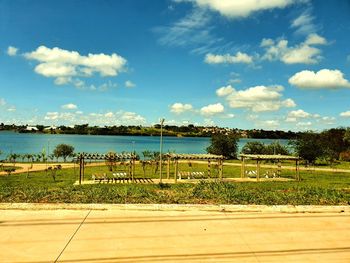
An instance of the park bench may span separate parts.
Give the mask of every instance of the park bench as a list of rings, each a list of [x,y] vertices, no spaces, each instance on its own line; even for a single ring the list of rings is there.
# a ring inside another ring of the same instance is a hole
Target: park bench
[[[201,178],[203,178],[205,174],[204,172],[192,172],[184,171],[180,171],[179,174],[179,179],[181,180],[183,177],[185,180],[187,176],[187,179]]]

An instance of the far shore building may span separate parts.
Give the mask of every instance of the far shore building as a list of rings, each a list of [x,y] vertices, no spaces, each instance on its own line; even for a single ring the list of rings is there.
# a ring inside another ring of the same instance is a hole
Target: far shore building
[[[28,131],[38,131],[38,128],[34,126],[27,126],[25,130]]]

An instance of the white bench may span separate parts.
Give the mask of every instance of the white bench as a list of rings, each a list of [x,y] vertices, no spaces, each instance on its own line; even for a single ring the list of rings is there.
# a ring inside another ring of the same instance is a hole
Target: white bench
[[[206,174],[203,172],[188,172],[182,171],[178,173],[179,177],[179,179],[183,179],[181,178],[184,177],[186,178],[187,176],[187,179],[192,179],[196,176],[203,176]]]

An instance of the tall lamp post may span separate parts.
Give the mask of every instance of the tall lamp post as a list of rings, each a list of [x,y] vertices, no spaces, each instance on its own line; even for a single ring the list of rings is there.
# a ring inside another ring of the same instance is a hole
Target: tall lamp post
[[[165,120],[166,119],[162,118],[160,120],[161,129],[160,140],[160,183],[162,183],[162,156],[163,140],[163,125]]]

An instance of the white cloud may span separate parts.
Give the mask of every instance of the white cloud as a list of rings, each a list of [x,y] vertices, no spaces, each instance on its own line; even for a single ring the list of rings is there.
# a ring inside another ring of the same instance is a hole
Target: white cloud
[[[207,11],[197,8],[178,21],[169,26],[164,26],[155,28],[154,31],[160,35],[158,42],[162,45],[173,47],[190,47],[198,53],[204,53],[217,43],[221,41],[215,37],[212,32],[213,28],[208,25],[212,17],[206,12]]]
[[[62,77],[73,76],[77,75],[77,73],[75,69],[75,66],[58,63],[41,63],[35,67],[35,72],[46,77],[56,77],[54,78]]]
[[[344,78],[343,73],[339,70],[335,70],[323,69],[317,72],[306,70],[297,73],[290,78],[289,79],[289,83],[299,88],[308,89],[333,89],[342,88],[347,87],[345,88],[350,88],[350,82]]]
[[[4,98],[0,98],[0,106],[5,106],[6,104],[6,102]]]
[[[81,55],[76,51],[65,50],[57,47],[51,48],[44,46],[40,46],[34,51],[24,54],[26,59],[38,61],[39,63],[35,68],[35,72],[46,77],[50,77],[55,78],[55,84],[60,85],[66,84],[72,82],[71,77],[81,76],[79,77],[91,77],[94,73],[98,73],[102,77],[107,77],[116,76],[121,72],[125,71],[125,67],[127,62],[124,58],[114,53],[110,55],[102,54],[88,54],[87,56]]]
[[[225,112],[224,111],[224,106],[220,103],[215,103],[217,104],[212,104],[205,106],[200,109],[200,112],[202,115],[209,116],[221,113]]]
[[[300,109],[298,110],[292,111],[288,113],[288,118],[306,118],[311,117],[311,114],[304,111],[305,110]]]
[[[271,0],[267,1],[255,0],[236,0],[232,1],[216,0],[193,0],[199,7],[211,9],[220,13],[220,14],[229,18],[243,18],[248,16],[255,12],[274,9],[277,8],[284,8],[294,3],[299,2],[295,0]]]
[[[55,120],[59,118],[59,113],[57,112],[47,112],[45,117],[43,118],[46,120]]]
[[[262,47],[266,47],[274,45],[275,41],[274,43],[274,40],[267,38],[263,38],[260,45]]]
[[[133,88],[136,87],[136,83],[135,85],[132,81],[128,80],[125,82],[125,87],[129,88]]]
[[[78,108],[77,105],[73,104],[74,103],[71,103],[63,105],[60,107],[63,109],[71,110],[74,110]]]
[[[89,123],[89,125],[105,126],[106,125],[138,125],[146,123],[146,119],[142,116],[134,112],[128,112],[120,110],[121,111],[113,112],[111,111],[103,113],[96,113],[94,112],[86,114],[80,111],[74,112],[47,112],[44,119],[58,124],[74,125],[76,124]]]
[[[296,107],[296,103],[291,99],[289,98],[285,100],[282,102],[282,104],[283,106],[289,108]]]
[[[134,112],[128,112],[120,111],[116,113],[116,118],[120,118],[124,123],[141,124],[145,123],[146,121],[146,119],[142,116]]]
[[[191,104],[175,103],[174,104],[170,106],[170,111],[177,114],[183,113],[187,111],[191,111],[193,110],[193,106]]]
[[[340,115],[342,117],[350,117],[350,111],[344,111],[346,112],[341,112]]]
[[[248,55],[248,54],[240,52],[238,52],[234,55],[227,54],[221,55],[217,55],[210,53],[206,54],[205,59],[205,63],[210,64],[227,64],[242,63],[249,64],[253,62],[253,57]]]
[[[325,116],[323,117],[319,120],[319,121],[324,124],[328,125],[332,125],[335,124],[336,118],[334,117]]]
[[[274,129],[278,128],[280,124],[279,121],[275,120],[266,120],[264,121],[260,121],[257,123],[259,127],[262,127],[266,129]]]
[[[318,63],[321,59],[321,50],[313,45],[323,45],[327,44],[327,40],[324,38],[312,32],[306,39],[306,40],[298,45],[292,46],[293,47],[288,46],[288,41],[284,39],[277,41],[276,42],[270,39],[262,39],[261,46],[265,49],[265,53],[262,57],[262,59],[273,61],[275,60],[279,60],[286,64],[313,64]]]
[[[112,112],[108,112],[104,114],[105,117],[110,118],[114,117],[114,113]]]
[[[297,118],[293,117],[288,117],[284,120],[287,122],[296,122],[297,120]]]
[[[327,40],[323,37],[319,36],[318,34],[312,33],[313,34],[309,34],[305,42],[306,45],[325,45],[327,44]]]
[[[16,56],[18,51],[18,48],[11,46],[9,46],[7,50],[7,54],[10,56]]]
[[[230,85],[229,85],[225,87],[222,87],[216,90],[216,92],[217,96],[222,97],[226,96],[234,92],[236,90]]]
[[[295,125],[298,127],[304,129],[308,129],[311,125],[312,127],[312,122],[308,121],[309,122],[299,122]]]
[[[15,106],[11,106],[7,108],[7,111],[11,112],[15,112],[16,111],[16,107]]]
[[[289,98],[285,100],[282,99],[282,91],[285,89],[281,86],[259,86],[251,87],[245,90],[236,90],[230,86],[220,88],[216,91],[217,95],[221,96],[225,96],[231,108],[244,108],[256,112],[272,111],[276,111],[283,107],[295,107],[296,105],[294,101]]]

